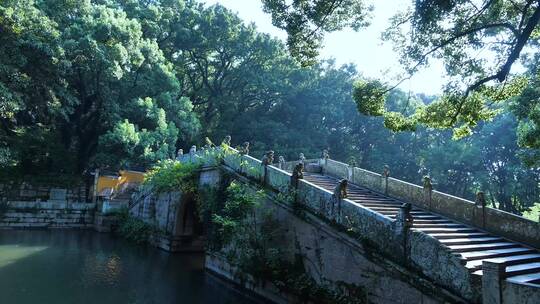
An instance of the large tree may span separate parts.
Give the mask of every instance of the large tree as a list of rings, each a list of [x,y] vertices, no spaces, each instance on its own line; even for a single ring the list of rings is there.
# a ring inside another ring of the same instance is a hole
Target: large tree
[[[0,3],[0,19],[2,56],[0,74],[1,123],[0,144],[9,148],[10,163],[22,165],[27,171],[41,166],[46,170],[80,172],[95,163],[102,166],[141,165],[174,155],[178,138],[186,138],[192,130],[171,117],[191,117],[192,106],[189,99],[181,97],[179,83],[174,72],[173,65],[166,59],[155,40],[144,37],[140,20],[129,18],[118,2],[105,1],[101,4],[86,2],[25,0],[21,1],[7,1]],[[116,143],[118,147],[135,146],[137,158],[124,148],[107,153]],[[110,142],[114,140],[126,142]],[[137,136],[131,136],[134,131]]]

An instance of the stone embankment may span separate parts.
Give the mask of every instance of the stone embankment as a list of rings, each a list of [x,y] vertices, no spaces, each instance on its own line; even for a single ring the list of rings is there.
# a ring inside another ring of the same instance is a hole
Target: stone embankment
[[[27,229],[50,228],[62,228],[81,229],[92,228],[94,225],[94,215],[97,204],[89,203],[81,203],[53,202],[49,201],[43,202],[35,202],[14,201],[3,204],[3,210],[0,214],[0,228],[23,228]]]

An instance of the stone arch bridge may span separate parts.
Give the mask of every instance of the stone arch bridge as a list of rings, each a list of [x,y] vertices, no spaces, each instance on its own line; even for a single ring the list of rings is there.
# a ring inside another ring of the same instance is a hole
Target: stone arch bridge
[[[208,163],[200,173],[200,185],[211,185],[219,183],[223,169],[236,175],[238,179],[255,187],[264,187],[274,193],[287,191],[294,184],[297,203],[308,211],[309,220],[297,218],[288,206],[272,197],[268,198],[268,206],[280,215],[287,232],[282,239],[295,239],[297,243],[288,247],[301,250],[304,257],[319,261],[310,272],[320,280],[357,284],[370,287],[373,293],[367,296],[369,301],[384,303],[429,303],[446,302],[499,303],[540,303],[540,223],[502,211],[487,207],[481,196],[474,202],[436,191],[427,179],[422,187],[390,177],[387,170],[380,174],[358,168],[330,159],[326,153],[322,158],[272,164],[271,156],[260,160],[225,146],[228,151],[220,163]],[[144,218],[154,218],[159,227],[171,233],[172,239],[162,242],[163,248],[173,250],[187,244],[196,244],[192,248],[202,248],[204,242],[194,216],[193,200],[178,193],[170,193],[151,198],[142,191],[131,207],[132,213]],[[222,261],[210,258],[209,269],[232,279],[234,276]],[[193,152],[177,157],[182,162],[204,160],[205,151]],[[347,193],[345,197],[335,191],[341,180],[348,180]],[[292,173],[297,163],[302,163],[304,171],[296,181]],[[343,230],[354,230],[359,237],[355,239],[343,234]]]

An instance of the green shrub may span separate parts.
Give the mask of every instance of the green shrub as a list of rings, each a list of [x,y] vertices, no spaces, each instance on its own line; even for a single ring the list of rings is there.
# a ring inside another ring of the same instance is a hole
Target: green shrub
[[[151,171],[146,174],[144,184],[152,186],[157,192],[176,191],[181,191],[184,193],[194,193],[197,189],[197,174],[201,165],[198,163],[184,163],[174,160],[166,160],[158,163]]]
[[[139,244],[143,244],[149,241],[150,237],[154,234],[159,232],[154,225],[149,224],[139,219],[132,217],[127,209],[123,209],[117,213],[119,224],[118,228],[116,232],[121,236],[132,242]]]

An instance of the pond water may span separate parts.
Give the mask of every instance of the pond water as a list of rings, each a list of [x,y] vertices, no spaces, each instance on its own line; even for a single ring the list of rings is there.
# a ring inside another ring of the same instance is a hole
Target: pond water
[[[142,304],[195,303],[252,303],[253,301],[227,286],[220,280],[204,271],[202,254],[171,254],[157,249],[133,245],[119,238],[110,235],[87,231],[56,231],[0,230],[0,304],[63,304],[99,303],[103,304],[116,303]]]

